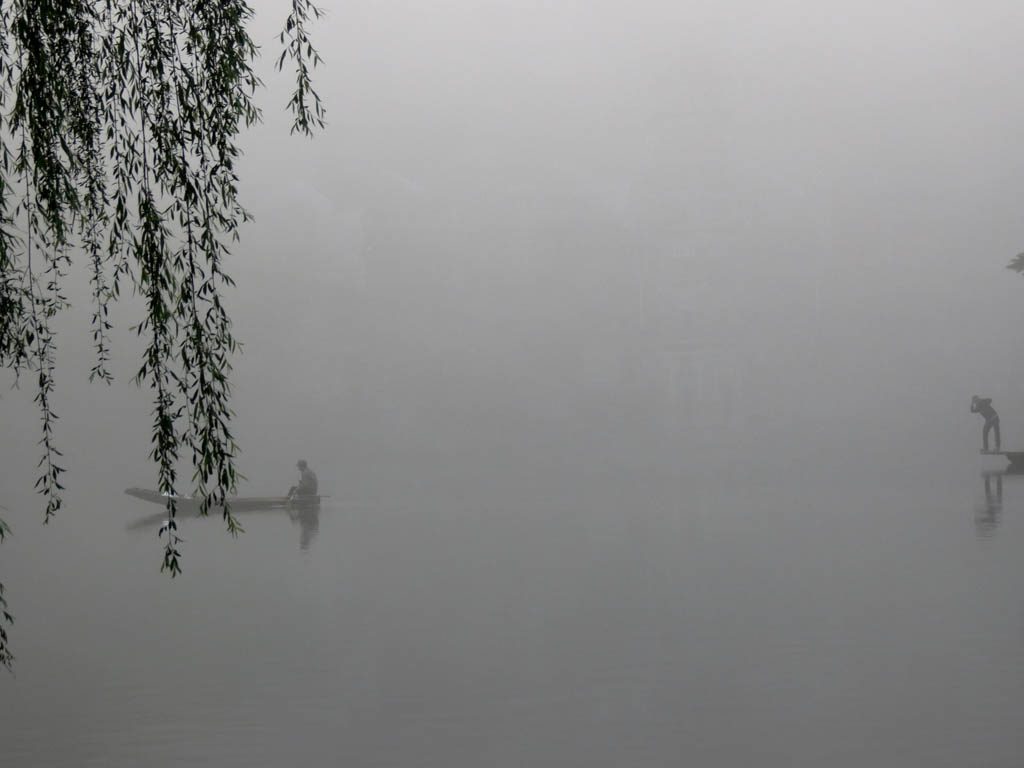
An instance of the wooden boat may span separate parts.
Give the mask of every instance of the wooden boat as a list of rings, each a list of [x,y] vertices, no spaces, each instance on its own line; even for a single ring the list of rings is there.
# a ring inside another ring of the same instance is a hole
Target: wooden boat
[[[321,496],[300,496],[296,497],[229,497],[228,501],[231,511],[244,511],[305,508],[319,505]],[[126,494],[145,501],[166,506],[169,500],[173,498],[177,512],[187,514],[199,514],[202,498],[176,495],[172,497],[155,490],[133,487],[125,490]],[[221,506],[211,506],[211,512],[220,512]]]

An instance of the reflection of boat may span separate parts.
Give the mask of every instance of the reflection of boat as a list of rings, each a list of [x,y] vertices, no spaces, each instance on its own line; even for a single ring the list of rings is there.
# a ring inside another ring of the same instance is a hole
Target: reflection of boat
[[[232,511],[241,511],[306,508],[319,506],[321,496],[303,496],[301,497],[229,497],[228,502]],[[150,502],[166,506],[170,498],[174,500],[176,509],[180,512],[189,513],[198,513],[202,499],[185,496],[172,496],[153,490],[134,487],[125,490],[125,494]]]
[[[228,499],[232,513],[241,512],[246,513],[267,512],[271,514],[285,512],[292,521],[298,523],[301,529],[300,548],[306,551],[316,536],[319,528],[320,502],[322,496],[295,496],[291,497],[232,497]],[[125,493],[136,498],[166,507],[159,512],[134,520],[126,525],[126,530],[144,530],[165,524],[168,517],[166,505],[170,498],[174,498],[176,509],[176,519],[197,519],[201,514],[201,499],[185,496],[170,496],[154,490],[138,488],[127,488]],[[223,507],[215,506],[208,511],[214,516],[220,516]]]

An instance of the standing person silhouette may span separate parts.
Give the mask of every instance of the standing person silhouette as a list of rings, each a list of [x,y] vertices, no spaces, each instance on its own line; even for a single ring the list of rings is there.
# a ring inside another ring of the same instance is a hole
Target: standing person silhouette
[[[971,408],[971,412],[981,414],[985,419],[983,427],[983,452],[989,452],[989,432],[994,430],[995,446],[996,451],[1001,451],[1000,436],[999,417],[992,405],[991,406],[992,398],[981,398],[976,395],[972,397]]]

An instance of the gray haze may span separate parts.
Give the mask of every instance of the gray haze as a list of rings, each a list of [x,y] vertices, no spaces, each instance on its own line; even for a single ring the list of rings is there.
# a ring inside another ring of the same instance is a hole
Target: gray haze
[[[967,411],[972,393],[995,398],[1006,446],[1024,448],[1023,279],[1003,268],[1024,245],[1022,221],[1024,8],[1019,2],[459,2],[336,2],[313,31],[325,61],[315,84],[328,105],[329,128],[313,141],[287,136],[289,77],[272,71],[283,4],[256,2],[265,123],[244,138],[243,199],[253,214],[228,268],[239,286],[228,299],[245,352],[235,361],[235,408],[245,495],[284,493],[298,457],[309,459],[330,498],[312,535],[281,514],[250,517],[238,542],[209,521],[184,522],[184,578],[161,577],[156,530],[125,530],[125,524],[157,510],[121,494],[125,486],[156,486],[149,452],[150,394],[129,384],[140,357],[131,300],[118,307],[114,386],[90,386],[85,272],[71,289],[83,302],[59,327],[58,438],[67,455],[67,510],[45,530],[33,491],[38,432],[30,385],[0,395],[0,502],[17,535],[1,548],[0,569],[16,618],[17,677],[0,681],[0,742],[19,765],[740,766],[1016,766],[1024,702],[1023,479],[990,477],[1001,461],[978,455],[981,420]]]

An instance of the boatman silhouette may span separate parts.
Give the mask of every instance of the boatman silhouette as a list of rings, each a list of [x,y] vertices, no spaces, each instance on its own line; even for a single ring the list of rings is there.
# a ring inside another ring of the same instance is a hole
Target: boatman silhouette
[[[992,405],[992,398],[984,398],[974,395],[971,404],[971,413],[978,413],[984,417],[983,434],[983,452],[989,452],[989,432],[994,430],[995,451],[1001,450],[1000,437],[999,417]]]
[[[318,493],[318,481],[315,473],[308,466],[305,460],[300,459],[296,465],[300,473],[300,479],[298,485],[292,486],[288,493],[288,498],[316,496]]]

